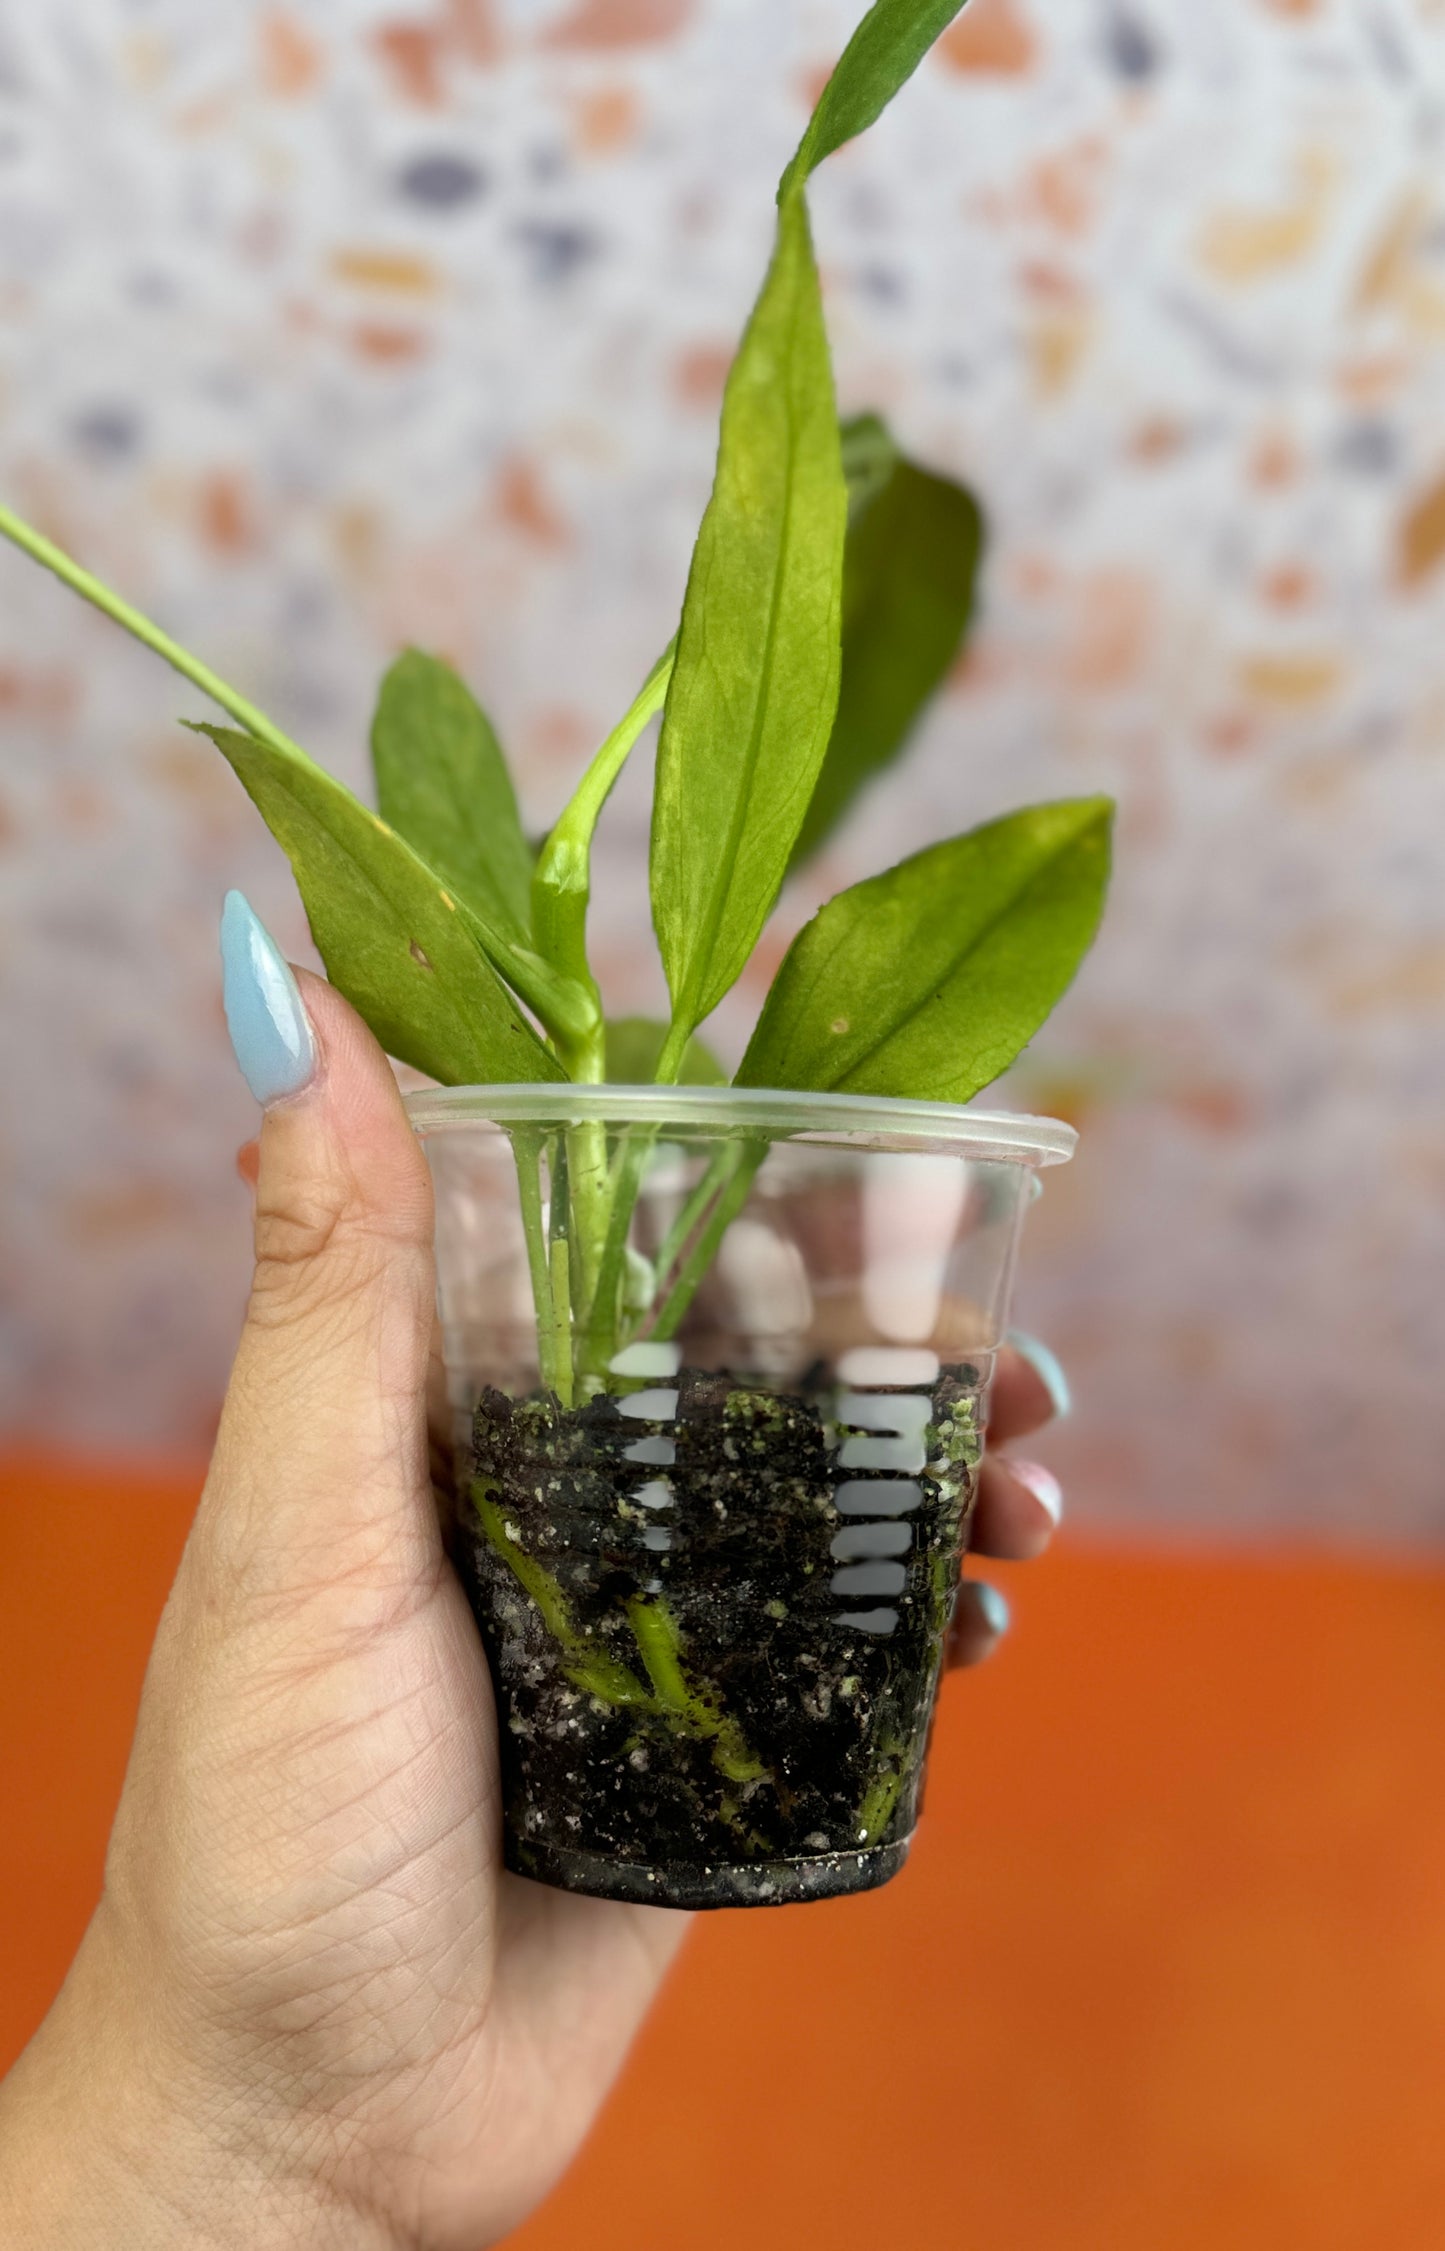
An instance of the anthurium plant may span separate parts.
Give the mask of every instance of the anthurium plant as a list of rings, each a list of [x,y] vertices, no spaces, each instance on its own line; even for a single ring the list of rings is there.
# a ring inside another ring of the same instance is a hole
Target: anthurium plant
[[[444,659],[411,649],[385,675],[371,732],[378,810],[365,806],[254,705],[10,511],[0,510],[3,533],[171,664],[228,715],[229,726],[202,722],[289,857],[326,970],[393,1056],[446,1085],[534,1082],[722,1083],[726,1076],[697,1035],[750,961],[785,882],[898,754],[959,651],[972,614],[984,527],[969,493],[906,458],[876,415],[839,423],[806,194],[813,169],[878,116],[956,13],[958,0],[875,0],[830,78],[778,189],[775,251],[725,388],[716,473],[675,633],[538,850],[527,840],[503,751],[484,709]],[[1108,876],[1111,805],[1092,797],[1033,806],[929,847],[829,900],[788,949],[735,1077],[737,1085],[967,1102],[1015,1059],[1072,980],[1099,922]],[[535,1152],[519,1136],[543,1377],[564,1406],[594,1394],[630,1337],[671,1335],[759,1160],[730,1144],[675,1229],[674,1255],[640,1282],[626,1245],[643,1158],[640,1139],[612,1148],[604,1126],[579,1123],[551,1151],[549,1197],[536,1190]],[[651,911],[672,1004],[667,1022],[610,1018],[589,962],[586,931],[596,822],[630,753],[660,714],[650,860]]]

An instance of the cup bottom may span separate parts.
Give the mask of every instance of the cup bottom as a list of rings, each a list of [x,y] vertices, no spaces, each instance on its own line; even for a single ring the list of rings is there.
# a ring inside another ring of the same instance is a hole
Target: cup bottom
[[[513,1872],[558,1888],[595,1897],[695,1911],[728,1908],[768,1907],[863,1893],[883,1886],[902,1870],[912,1839],[852,1852],[744,1865],[647,1865],[512,1838],[507,1836],[505,1862]]]

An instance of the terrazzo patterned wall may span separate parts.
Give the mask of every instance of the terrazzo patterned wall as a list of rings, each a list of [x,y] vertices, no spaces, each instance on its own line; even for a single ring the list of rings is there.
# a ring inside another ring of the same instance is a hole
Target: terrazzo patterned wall
[[[897,788],[854,820],[717,1032],[734,1049],[772,961],[818,896],[932,837],[1037,794],[1112,786],[1123,800],[1118,902],[1100,954],[1009,1090],[1084,1127],[1086,1151],[1038,1210],[1022,1309],[1070,1361],[1083,1406],[1056,1450],[1084,1521],[1189,1533],[1423,1539],[1445,1535],[1445,637],[1445,0],[975,0],[891,117],[821,174],[813,196],[844,404],[887,410],[915,453],[974,479],[994,527],[982,629]],[[709,477],[722,372],[766,256],[772,181],[860,0],[312,0],[203,9],[188,0],[4,0],[0,7],[0,489],[252,693],[353,783],[376,676],[407,638],[446,650],[484,693],[520,766],[528,816],[541,826],[670,630]],[[238,882],[303,957],[305,929],[283,866],[223,765],[173,724],[197,699],[13,555],[0,555],[0,970],[7,1052],[1,1144],[0,1403],[11,1430],[112,1445],[194,1446],[210,1430],[244,1288],[247,1209],[230,1158],[253,1119],[223,1043],[213,934],[221,890]],[[644,920],[646,772],[637,771],[608,819],[598,930],[603,979],[621,1002],[658,998]]]

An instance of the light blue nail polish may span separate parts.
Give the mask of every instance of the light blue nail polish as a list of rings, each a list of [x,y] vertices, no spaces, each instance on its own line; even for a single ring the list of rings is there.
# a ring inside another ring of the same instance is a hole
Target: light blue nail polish
[[[237,1062],[254,1098],[264,1107],[302,1090],[314,1076],[316,1058],[315,1043],[296,981],[284,958],[243,894],[233,890],[226,895],[221,922],[221,948],[225,1013]]]
[[[986,1582],[972,1581],[970,1583],[976,1604],[990,1632],[997,1636],[1005,1635],[1011,1623],[1011,1609],[1006,1597],[998,1588]]]
[[[1007,1341],[1035,1370],[1047,1389],[1056,1419],[1063,1419],[1070,1414],[1072,1407],[1072,1394],[1066,1374],[1058,1358],[1044,1343],[1025,1332],[1015,1330],[1008,1333]]]

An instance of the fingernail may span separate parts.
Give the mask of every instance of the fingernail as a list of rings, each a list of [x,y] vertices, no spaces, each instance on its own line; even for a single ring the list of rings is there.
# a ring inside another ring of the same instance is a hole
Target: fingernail
[[[220,924],[224,1007],[236,1060],[252,1094],[263,1107],[303,1090],[315,1073],[316,1045],[296,981],[288,964],[245,897],[233,889],[226,897]]]
[[[1066,1374],[1059,1360],[1046,1344],[1023,1331],[1009,1331],[1007,1342],[1026,1360],[1043,1382],[1050,1398],[1055,1418],[1062,1419],[1070,1414],[1072,1407],[1072,1394]]]
[[[1001,1636],[1007,1632],[1011,1623],[1011,1609],[1006,1597],[998,1588],[986,1582],[968,1581],[976,1605],[989,1631],[996,1636]]]
[[[1010,1474],[1030,1492],[1048,1514],[1054,1527],[1060,1523],[1063,1512],[1063,1491],[1059,1481],[1052,1472],[1040,1464],[1019,1461],[1008,1456],[1005,1463]]]

